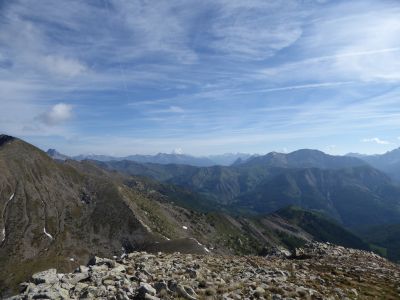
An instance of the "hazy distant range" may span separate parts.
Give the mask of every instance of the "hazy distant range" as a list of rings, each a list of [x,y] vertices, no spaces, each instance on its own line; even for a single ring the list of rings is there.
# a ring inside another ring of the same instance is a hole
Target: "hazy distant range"
[[[49,149],[47,152],[48,155],[55,159],[63,160],[70,159],[81,161],[82,160],[111,161],[127,160],[142,163],[172,164],[182,164],[202,167],[206,167],[215,165],[228,166],[238,162],[245,161],[251,157],[259,155],[254,154],[240,153],[228,153],[217,155],[213,155],[197,157],[191,155],[175,153],[159,153],[155,155],[144,155],[136,154],[123,157],[119,157],[104,155],[89,154],[85,155],[69,156],[63,154],[54,149]]]

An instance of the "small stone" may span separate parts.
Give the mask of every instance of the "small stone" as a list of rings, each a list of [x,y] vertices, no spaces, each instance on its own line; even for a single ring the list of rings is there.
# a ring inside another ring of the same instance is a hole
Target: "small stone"
[[[178,294],[186,299],[191,300],[196,300],[197,298],[197,296],[193,289],[187,286],[185,286],[178,284],[177,286],[177,290]]]
[[[119,265],[115,267],[110,271],[113,273],[125,273],[126,271],[125,267],[123,265]]]
[[[88,284],[80,282],[78,282],[75,286],[75,291],[79,293],[80,292],[84,289],[88,287]]]
[[[255,297],[259,298],[263,296],[264,296],[265,292],[265,290],[263,288],[259,287],[258,286],[255,290],[254,295]]]
[[[164,281],[159,281],[154,284],[154,288],[156,289],[157,293],[160,293],[161,290],[165,290],[167,291],[169,290],[166,282]]]
[[[186,271],[186,273],[188,273],[190,278],[197,278],[197,271],[191,268],[188,268]]]
[[[111,279],[105,279],[104,281],[103,279],[103,284],[107,286],[113,286],[115,283],[115,281]]]
[[[144,299],[149,300],[161,300],[161,299],[155,296],[151,295],[147,293],[144,295]]]
[[[353,287],[350,291],[352,292],[355,297],[358,297],[358,293],[356,289],[354,288]]]
[[[144,296],[145,294],[149,294],[153,296],[156,294],[156,289],[151,286],[151,285],[147,283],[141,282],[138,291],[139,295],[143,295]]]

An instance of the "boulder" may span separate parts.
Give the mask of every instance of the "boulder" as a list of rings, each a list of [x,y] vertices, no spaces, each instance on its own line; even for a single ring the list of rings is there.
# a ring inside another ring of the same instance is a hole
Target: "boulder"
[[[59,280],[57,276],[57,272],[55,268],[36,273],[32,275],[32,282],[36,284],[36,285],[45,283],[50,285],[51,284],[57,283]]]

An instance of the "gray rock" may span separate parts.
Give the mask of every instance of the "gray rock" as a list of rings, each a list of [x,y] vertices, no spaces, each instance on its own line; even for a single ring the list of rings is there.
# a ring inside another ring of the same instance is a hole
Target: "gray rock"
[[[28,282],[22,282],[24,283],[20,283],[19,286],[19,291],[20,293],[24,293],[29,291],[29,287],[33,284]]]
[[[160,298],[146,293],[144,296],[144,299],[149,300],[161,300]]]
[[[84,273],[88,273],[89,272],[89,268],[86,266],[80,265],[78,269],[80,271],[78,272]]]
[[[48,270],[36,273],[32,275],[32,282],[38,285],[39,284],[45,283],[48,284],[53,284],[59,281],[59,278],[58,280],[56,269],[50,269]]]
[[[195,300],[197,299],[197,295],[191,287],[185,286],[178,284],[177,287],[176,292],[177,290],[178,294],[186,299],[191,300]]]
[[[95,256],[89,261],[88,265],[105,265],[109,267],[110,268],[114,268],[115,266],[115,261],[107,258],[102,258]]]
[[[68,283],[74,285],[78,283],[79,282],[86,280],[90,277],[88,273],[72,273],[74,274],[65,275],[62,277],[61,282],[66,283]]]
[[[141,282],[138,290],[138,294],[143,296],[143,298],[145,294],[148,294],[153,296],[156,295],[156,289],[151,286],[151,285],[147,283]]]
[[[254,296],[258,298],[262,297],[263,295],[264,297],[265,291],[263,288],[259,287],[257,287],[254,292]]]
[[[167,284],[165,281],[159,281],[154,284],[154,288],[156,289],[157,293],[160,293],[161,290],[164,290],[169,291]]]
[[[197,278],[198,275],[196,270],[192,268],[188,268],[186,271],[190,277],[191,278]]]

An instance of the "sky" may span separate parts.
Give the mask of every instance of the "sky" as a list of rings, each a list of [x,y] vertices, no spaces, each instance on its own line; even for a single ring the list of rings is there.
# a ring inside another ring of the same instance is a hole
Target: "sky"
[[[343,154],[349,152],[382,153],[400,146],[400,2],[381,0],[346,1],[278,0],[171,0],[167,1],[125,0],[74,0],[64,1],[42,0],[0,1],[0,132],[19,137],[43,149],[53,148],[70,155],[93,153],[111,155],[148,154],[178,152],[196,155],[216,154],[229,152],[266,153],[271,151],[288,152],[303,148],[318,149],[331,154]]]

